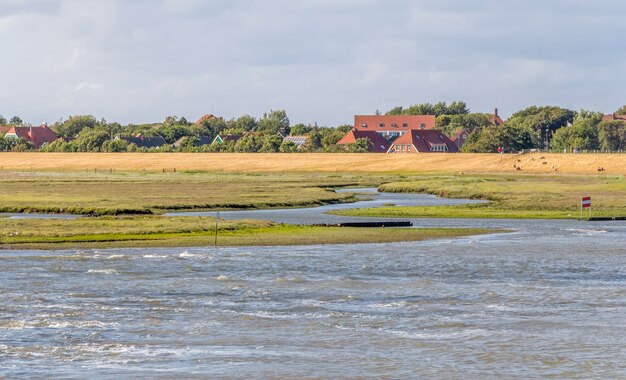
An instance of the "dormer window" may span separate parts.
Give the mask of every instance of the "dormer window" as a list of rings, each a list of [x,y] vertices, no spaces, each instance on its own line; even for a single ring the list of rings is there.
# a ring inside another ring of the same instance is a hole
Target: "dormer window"
[[[384,123],[380,123],[379,127],[380,125],[380,128],[384,128],[385,126],[385,124]]]
[[[426,125],[425,127],[425,123],[420,123],[420,129],[425,129]]]
[[[391,126],[392,128],[396,128],[399,126],[395,123],[392,123]]]
[[[367,128],[367,123],[362,123],[362,128]]]
[[[403,123],[402,126],[404,128],[408,128],[408,124],[407,123]]]

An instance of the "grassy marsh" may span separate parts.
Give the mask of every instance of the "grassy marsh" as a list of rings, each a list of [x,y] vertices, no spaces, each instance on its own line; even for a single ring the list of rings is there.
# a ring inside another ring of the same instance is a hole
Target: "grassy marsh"
[[[379,190],[387,192],[427,193],[443,197],[458,198],[481,199],[490,201],[489,203],[468,205],[416,207],[386,207],[367,209],[344,210],[332,212],[339,215],[389,217],[435,217],[460,218],[579,218],[580,197],[590,195],[593,201],[593,216],[626,216],[626,181],[620,176],[529,175],[451,175],[449,176],[426,176],[406,182],[393,182],[380,185]]]
[[[104,217],[69,220],[49,219],[0,219],[0,249],[49,249],[82,248],[145,247],[193,246],[212,246],[215,240],[215,220],[210,218],[184,217],[136,216],[138,217]],[[218,224],[218,246],[336,244],[411,241],[440,238],[448,238],[497,232],[501,231],[484,229],[442,228],[349,228],[287,225],[264,221],[245,220],[237,221],[222,221]]]

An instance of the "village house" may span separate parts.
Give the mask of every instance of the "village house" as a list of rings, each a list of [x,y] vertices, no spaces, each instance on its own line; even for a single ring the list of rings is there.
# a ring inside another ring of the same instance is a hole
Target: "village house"
[[[365,138],[369,139],[371,143],[369,147],[369,152],[374,153],[386,153],[390,145],[388,141],[381,135],[377,131],[363,130],[353,129],[348,131],[344,137],[337,142],[337,145],[341,146],[346,147],[350,144],[354,144],[356,140],[361,138]]]
[[[421,130],[412,130],[402,136],[399,137],[391,143],[388,153],[431,153],[433,152],[454,153],[459,151],[459,147],[441,131],[432,129],[430,130]]]
[[[309,141],[310,137],[305,135],[300,135],[302,136],[295,135],[297,136],[287,136],[283,138],[283,142],[290,142],[294,144],[295,144],[297,149],[300,149]]]
[[[414,130],[418,130],[431,129],[435,128],[436,117],[433,115],[355,115],[354,120],[354,129],[361,131],[375,131],[386,138],[389,139],[404,135],[407,131]]]
[[[613,113],[614,114],[605,115],[603,116],[602,121],[608,121],[606,122],[615,121],[625,121],[626,123],[626,115],[622,115]]]
[[[22,138],[36,149],[40,148],[45,144],[53,142],[58,138],[57,134],[44,123],[40,127],[26,126],[13,126],[9,128],[4,137],[7,138]]]

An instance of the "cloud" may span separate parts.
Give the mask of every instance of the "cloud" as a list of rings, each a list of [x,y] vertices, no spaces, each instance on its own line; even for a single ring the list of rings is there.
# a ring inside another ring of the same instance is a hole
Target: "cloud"
[[[5,0],[0,5],[0,42],[3,58],[0,67],[0,115],[19,115],[27,121],[55,120],[78,112],[123,122],[152,122],[173,114],[193,119],[211,110],[228,118],[246,114],[258,116],[269,109],[286,108],[292,121],[336,125],[350,122],[354,113],[366,113],[419,102],[464,99],[474,111],[485,112],[496,106],[506,114],[532,104],[557,104],[577,109],[582,107],[609,112],[623,103],[622,79],[626,55],[619,43],[626,29],[621,19],[626,3],[615,0],[590,3],[582,0],[525,1],[466,0],[462,1],[303,0],[287,2],[274,0],[210,1],[121,1],[75,1],[71,0],[27,1]]]

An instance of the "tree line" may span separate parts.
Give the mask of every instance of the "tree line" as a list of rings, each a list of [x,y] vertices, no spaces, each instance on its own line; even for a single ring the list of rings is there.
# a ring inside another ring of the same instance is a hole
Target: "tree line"
[[[163,122],[155,124],[129,124],[125,125],[96,118],[91,115],[76,115],[54,123],[51,127],[61,138],[44,146],[39,150],[51,152],[124,152],[128,151],[243,152],[346,152],[345,148],[337,147],[337,142],[353,127],[349,125],[334,127],[299,124],[291,125],[285,110],[272,110],[257,118],[247,115],[227,120],[217,117],[204,119],[197,123],[191,123],[185,117],[167,116]],[[516,112],[502,125],[494,125],[493,115],[482,113],[471,113],[464,101],[456,101],[449,104],[441,102],[435,104],[425,103],[404,107],[398,106],[387,111],[385,115],[436,115],[436,127],[451,137],[461,130],[469,131],[469,137],[462,148],[463,152],[495,152],[500,148],[507,152],[529,149],[548,149],[556,151],[595,150],[614,151],[626,148],[626,120],[603,121],[603,113],[584,110],[575,111],[555,106],[532,106]],[[168,143],[158,148],[142,148],[123,138],[139,134],[145,137],[161,137]],[[0,151],[20,151],[32,149],[24,140],[0,138]],[[218,135],[239,135],[240,139],[217,144],[199,145],[199,141],[213,140]],[[297,135],[309,137],[304,146],[298,149],[294,143],[283,140],[282,135]],[[360,139],[347,148],[351,152],[367,152],[370,142],[366,139]],[[16,116],[8,120],[0,115],[0,125],[22,125],[22,120]],[[626,114],[626,106],[622,106],[615,114]],[[171,144],[179,141],[176,147]]]

